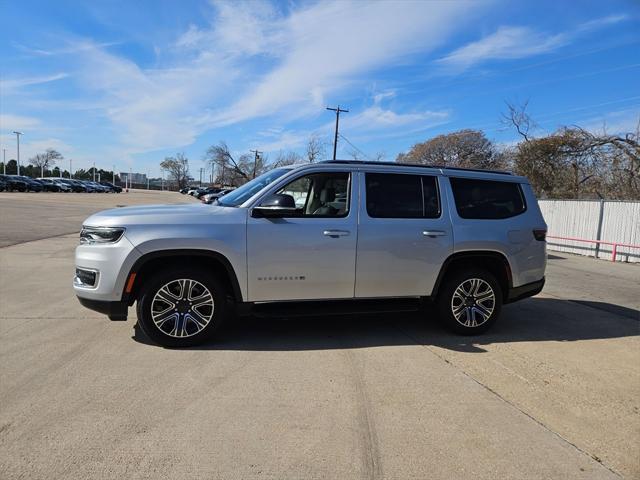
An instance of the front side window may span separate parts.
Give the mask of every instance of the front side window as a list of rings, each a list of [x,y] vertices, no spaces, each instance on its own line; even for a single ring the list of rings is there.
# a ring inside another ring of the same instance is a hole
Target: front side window
[[[290,171],[290,169],[284,168],[276,168],[257,177],[234,190],[218,200],[218,205],[232,207],[237,207],[249,199],[265,187]]]
[[[470,219],[502,219],[511,217],[521,214],[526,210],[526,206],[520,185],[518,183],[461,178],[450,178],[451,185],[458,214],[461,218]]]
[[[366,173],[365,177],[366,189],[366,205],[368,215],[373,218],[437,218],[440,214],[440,209],[436,177],[430,176],[399,174],[375,173]]]
[[[289,195],[295,200],[297,216],[308,217],[343,217],[347,215],[349,210],[349,183],[350,176],[348,172],[331,172],[329,173],[314,173],[300,177],[280,189],[275,193]]]

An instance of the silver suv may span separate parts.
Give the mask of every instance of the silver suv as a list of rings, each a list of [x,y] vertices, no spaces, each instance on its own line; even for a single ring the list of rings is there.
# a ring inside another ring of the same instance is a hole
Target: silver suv
[[[435,303],[440,320],[455,333],[476,335],[485,331],[498,319],[502,305],[539,293],[544,286],[546,225],[528,180],[508,173],[373,162],[332,161],[295,167],[276,168],[219,199],[215,206],[200,204],[128,207],[104,211],[89,217],[84,223],[76,253],[75,291],[82,305],[108,315],[111,320],[126,320],[128,307],[136,303],[138,323],[149,338],[166,347],[193,346],[210,339],[231,314],[291,315],[305,313],[319,314],[367,310],[419,308],[428,302]]]

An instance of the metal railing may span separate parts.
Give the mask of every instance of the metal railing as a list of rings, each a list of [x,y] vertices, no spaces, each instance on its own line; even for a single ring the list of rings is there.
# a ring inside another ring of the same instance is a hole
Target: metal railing
[[[584,239],[572,237],[564,237],[548,235],[545,237],[548,239],[554,239],[570,241],[589,243],[593,243],[597,245],[607,245],[612,246],[612,261],[615,262],[617,254],[618,247],[624,247],[629,248],[640,249],[640,245],[624,244],[626,243],[604,241],[600,240],[594,240]],[[561,245],[567,247],[571,247],[571,245]]]

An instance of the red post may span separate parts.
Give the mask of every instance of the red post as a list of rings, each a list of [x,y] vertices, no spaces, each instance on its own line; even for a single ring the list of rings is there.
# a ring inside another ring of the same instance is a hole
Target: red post
[[[612,262],[614,262],[616,261],[617,249],[618,244],[616,243],[613,244],[612,255]]]

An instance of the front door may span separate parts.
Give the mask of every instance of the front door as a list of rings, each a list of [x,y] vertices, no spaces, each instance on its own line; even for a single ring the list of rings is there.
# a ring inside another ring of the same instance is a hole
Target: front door
[[[453,245],[452,227],[444,204],[444,195],[439,195],[439,178],[435,176],[411,174],[363,172],[363,193],[361,197],[355,296],[359,298],[382,297],[430,296],[444,260],[452,253]]]
[[[296,202],[296,214],[283,218],[249,218],[247,229],[248,281],[248,296],[250,301],[306,300],[321,299],[341,299],[354,297],[357,229],[357,210],[355,201],[357,189],[353,176],[349,171],[322,171],[302,174],[282,187],[277,187],[272,193],[291,195]]]

